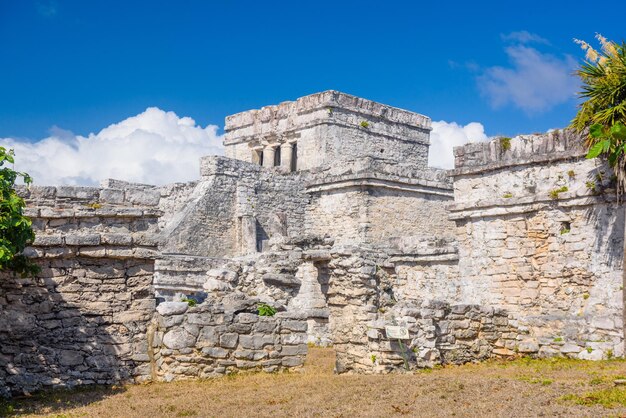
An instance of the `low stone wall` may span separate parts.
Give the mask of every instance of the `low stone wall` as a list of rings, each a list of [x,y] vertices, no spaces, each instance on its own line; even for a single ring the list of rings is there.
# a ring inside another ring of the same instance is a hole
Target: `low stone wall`
[[[505,310],[489,307],[483,307],[475,305],[451,305],[447,303],[434,301],[423,307],[408,307],[397,309],[377,320],[369,323],[368,338],[369,357],[364,364],[360,362],[359,367],[372,372],[386,372],[405,369],[409,370],[443,364],[460,364],[502,356],[512,356],[518,353],[524,354],[535,350],[529,350],[524,339],[524,334],[516,327],[516,323]],[[401,326],[408,329],[410,338],[405,340],[394,339],[385,334],[385,326]]]
[[[151,342],[152,348],[151,352],[153,379],[167,381],[195,378],[207,378],[235,372],[239,370],[259,370],[271,372],[302,366],[307,352],[307,323],[305,318],[299,315],[294,316],[283,312],[271,317],[258,315],[257,310],[258,301],[251,299],[238,299],[222,302],[212,299],[207,299],[201,304],[190,308],[186,302],[163,302],[157,308],[157,314],[154,321],[155,332]]]

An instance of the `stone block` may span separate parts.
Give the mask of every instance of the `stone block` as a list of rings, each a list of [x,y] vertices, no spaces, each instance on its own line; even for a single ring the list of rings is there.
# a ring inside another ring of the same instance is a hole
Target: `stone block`
[[[300,345],[290,346],[283,346],[281,351],[281,355],[286,356],[306,356],[306,355],[308,351],[308,346],[305,344],[298,344]]]
[[[248,349],[258,350],[263,348],[266,346],[274,344],[274,337],[271,335],[255,334],[250,335],[243,335],[239,337],[239,343],[243,348]]]
[[[523,341],[518,344],[518,352],[523,353],[535,353],[539,351],[539,345],[534,341]]]
[[[232,290],[231,284],[214,279],[208,279],[203,285],[203,289],[207,291],[208,292],[226,292]]]
[[[200,346],[216,346],[219,344],[220,338],[218,331],[215,327],[203,327],[200,331],[198,336],[197,343]]]
[[[575,344],[569,343],[567,343],[560,347],[560,352],[566,354],[574,353],[578,353],[582,351],[584,349],[583,348]]]
[[[58,360],[60,365],[67,366],[75,366],[83,364],[84,359],[84,355],[80,351],[68,350],[58,350]]]
[[[292,333],[288,334],[282,334],[281,337],[281,344],[286,345],[291,345],[306,344],[307,342],[308,337],[306,333]]]
[[[237,345],[239,336],[235,333],[224,333],[226,334],[222,334],[219,338],[219,343],[221,347],[230,348],[235,348]]]
[[[281,324],[282,329],[287,330],[289,330],[299,332],[303,332],[307,331],[308,325],[306,321],[287,320],[283,320]]]
[[[201,351],[204,355],[215,358],[224,359],[228,357],[229,351],[225,349],[217,347],[204,347]]]
[[[160,199],[160,191],[157,189],[127,189],[125,197],[126,201],[138,206],[158,206]]]
[[[100,192],[100,200],[102,203],[119,204],[123,204],[124,200],[124,191],[117,189],[102,189]]]
[[[295,367],[302,366],[304,363],[304,358],[295,356],[293,357],[284,357],[282,360],[282,365],[286,367]]]
[[[240,323],[243,324],[249,324],[257,322],[259,318],[259,316],[255,314],[249,313],[241,313],[236,316],[235,320]]]
[[[78,253],[80,256],[94,258],[104,258],[106,255],[106,248],[102,246],[96,246],[92,247],[84,247],[79,249]]]
[[[64,186],[63,186],[56,187],[56,198],[73,198],[78,199],[93,200],[98,198],[99,194],[99,188],[91,187]]]
[[[255,352],[251,350],[238,350],[233,353],[233,354],[236,359],[252,360],[254,357]]]
[[[505,348],[497,348],[492,351],[493,354],[501,356],[513,356],[516,354],[515,351],[510,350]]]
[[[163,344],[168,348],[173,349],[182,349],[188,347],[193,347],[196,342],[196,338],[191,334],[185,330],[181,328],[176,328],[164,334],[163,340]]]
[[[36,234],[35,240],[33,245],[38,246],[42,246],[46,247],[53,246],[60,246],[64,245],[64,240],[62,235],[48,235]]]
[[[160,235],[156,233],[144,232],[139,233],[132,233],[132,240],[135,245],[152,246],[156,246],[160,243],[161,239]]]
[[[158,313],[164,316],[173,315],[177,315],[182,314],[186,312],[189,306],[188,306],[187,302],[163,302],[158,305],[156,309]]]
[[[132,237],[128,234],[106,233],[101,234],[101,240],[103,244],[116,245],[124,245],[128,246],[132,244]]]
[[[70,234],[65,236],[65,241],[66,245],[75,246],[95,246],[100,245],[100,234]]]

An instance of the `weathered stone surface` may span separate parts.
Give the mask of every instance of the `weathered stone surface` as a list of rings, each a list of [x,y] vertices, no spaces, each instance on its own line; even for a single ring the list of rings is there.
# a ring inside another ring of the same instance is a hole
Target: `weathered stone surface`
[[[238,338],[238,334],[232,333],[224,333],[226,334],[222,334],[219,338],[220,344],[222,347],[229,348],[234,348],[237,346]]]
[[[186,312],[189,306],[187,302],[164,302],[160,304],[156,308],[158,313],[164,316],[173,315],[177,315],[182,314]]]
[[[165,334],[163,338],[163,343],[167,348],[174,349],[180,349],[188,347],[192,347],[196,341],[196,337],[191,334],[184,329],[180,328],[175,328]]]
[[[535,353],[539,351],[539,345],[534,341],[523,341],[518,344],[518,351],[521,353]]]
[[[102,188],[60,187],[20,189],[38,237],[25,253],[43,266],[37,279],[8,278],[0,281],[0,393],[30,391],[49,385],[72,385],[81,382],[112,383],[122,381],[171,380],[228,373],[237,368],[276,370],[302,365],[307,343],[336,346],[338,371],[375,373],[403,370],[406,356],[412,368],[480,360],[499,355],[566,356],[590,359],[624,355],[622,281],[623,209],[613,198],[615,186],[605,161],[585,159],[580,137],[568,130],[465,145],[456,149],[454,172],[427,168],[430,120],[424,116],[331,91],[231,116],[226,120],[225,157],[203,157],[200,180],[158,187],[107,179]],[[388,325],[406,329],[408,336],[400,341],[386,338]],[[277,311],[275,316],[259,317],[264,303]]]

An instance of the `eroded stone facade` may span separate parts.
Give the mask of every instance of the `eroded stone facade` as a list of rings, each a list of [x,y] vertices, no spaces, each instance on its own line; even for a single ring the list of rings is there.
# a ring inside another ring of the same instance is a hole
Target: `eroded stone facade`
[[[624,240],[624,209],[615,202],[610,170],[601,160],[585,160],[580,137],[567,131],[466,145],[455,150],[456,168],[448,172],[427,167],[430,118],[337,92],[330,91],[228,117],[226,123],[226,157],[202,157],[199,181],[156,187],[107,180],[102,188],[34,187],[24,193],[38,236],[29,253],[45,268],[33,279],[5,278],[0,283],[0,388],[5,394],[63,385],[213,377],[243,369],[273,371],[301,366],[308,343],[333,346],[337,353],[337,372],[380,373],[515,355],[564,356],[594,359],[623,356],[622,264]],[[390,325],[407,329],[409,338],[391,338],[386,331]],[[276,317],[258,316],[260,302],[277,309]],[[194,299],[195,307],[181,300]]]

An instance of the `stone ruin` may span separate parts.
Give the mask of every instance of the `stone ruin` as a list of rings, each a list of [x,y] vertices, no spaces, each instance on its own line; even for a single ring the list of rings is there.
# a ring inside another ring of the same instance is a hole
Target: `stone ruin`
[[[586,159],[581,137],[567,130],[466,145],[455,149],[455,170],[446,171],[427,167],[431,122],[428,117],[334,91],[329,91],[227,117],[224,156],[202,157],[199,180],[160,187],[108,180],[99,187],[34,187],[22,191],[38,237],[27,253],[43,267],[37,278],[20,278],[5,274],[0,281],[0,393],[6,395],[54,387],[212,377],[244,370],[276,371],[302,366],[309,344],[335,347],[337,372],[380,373],[520,355],[598,359],[624,356],[622,269],[624,241],[624,208],[616,203],[611,172],[603,161]],[[276,316],[259,316],[260,302],[277,309]]]

